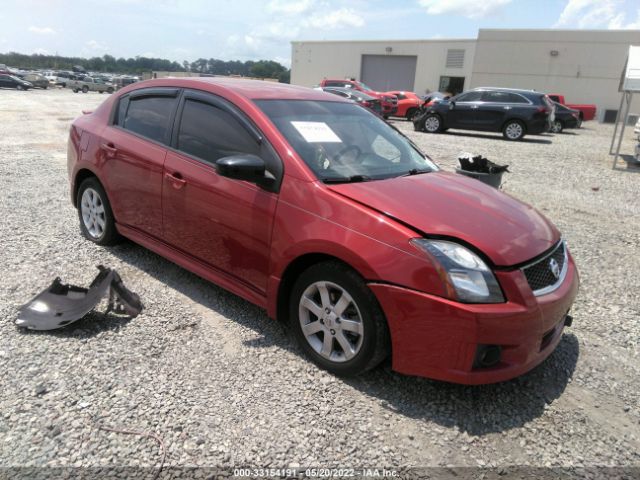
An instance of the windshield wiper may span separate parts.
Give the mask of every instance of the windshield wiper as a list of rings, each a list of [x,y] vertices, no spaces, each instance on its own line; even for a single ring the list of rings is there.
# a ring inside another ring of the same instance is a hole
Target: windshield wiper
[[[342,183],[349,183],[362,182],[371,181],[372,179],[371,177],[364,175],[351,175],[353,176],[337,177],[331,177],[321,179],[325,183],[333,184]]]
[[[410,170],[405,174],[400,175],[401,177],[408,176],[417,175],[419,174],[430,173],[434,170],[428,169],[421,169],[415,168]]]

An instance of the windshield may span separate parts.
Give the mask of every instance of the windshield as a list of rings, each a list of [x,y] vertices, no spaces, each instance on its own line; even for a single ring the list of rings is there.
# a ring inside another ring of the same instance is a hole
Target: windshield
[[[280,100],[257,100],[256,103],[271,120],[285,137],[291,146],[312,170],[321,181],[362,181],[382,179],[404,175],[429,172],[437,170],[437,166],[423,154],[408,139],[377,116],[357,104],[326,101]]]

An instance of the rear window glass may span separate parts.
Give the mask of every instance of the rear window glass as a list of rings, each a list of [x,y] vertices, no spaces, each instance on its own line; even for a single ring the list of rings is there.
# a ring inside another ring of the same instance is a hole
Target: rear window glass
[[[129,100],[128,107],[121,124],[123,128],[137,134],[159,142],[165,143],[169,124],[176,99],[169,96],[147,96],[139,98],[133,98]]]

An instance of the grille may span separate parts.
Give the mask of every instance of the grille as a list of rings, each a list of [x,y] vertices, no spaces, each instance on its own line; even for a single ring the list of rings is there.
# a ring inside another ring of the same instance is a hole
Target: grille
[[[566,258],[566,254],[564,242],[560,242],[556,248],[549,254],[537,262],[522,269],[530,287],[536,293],[541,290],[559,284],[562,280],[562,273],[564,273]],[[554,259],[557,262],[560,275],[558,278],[552,271],[551,264]]]

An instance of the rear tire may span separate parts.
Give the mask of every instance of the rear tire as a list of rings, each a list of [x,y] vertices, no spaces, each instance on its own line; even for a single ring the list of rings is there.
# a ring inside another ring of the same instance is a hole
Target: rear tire
[[[88,94],[89,89],[86,85],[82,87],[82,92],[86,94],[87,92]]]
[[[76,203],[80,222],[80,226],[81,232],[85,238],[99,245],[105,246],[117,244],[121,238],[116,228],[114,218],[106,192],[96,177],[91,177],[84,180],[79,187],[76,199]]]
[[[386,320],[375,296],[358,273],[338,261],[326,261],[312,266],[303,272],[294,284],[289,302],[290,325],[300,346],[311,360],[322,368],[338,375],[351,376],[360,374],[375,367],[389,355],[389,335]]]
[[[416,108],[409,108],[406,113],[405,116],[406,119],[410,121],[411,121],[414,116],[418,111],[418,109]]]
[[[114,91],[115,90],[111,87],[110,86],[107,90],[108,95],[109,94],[112,94]]]
[[[18,84],[16,87],[17,90],[25,90],[24,86]]]
[[[522,139],[525,135],[525,126],[521,121],[517,120],[510,120],[506,122],[502,130],[504,138],[511,141],[517,141]]]

